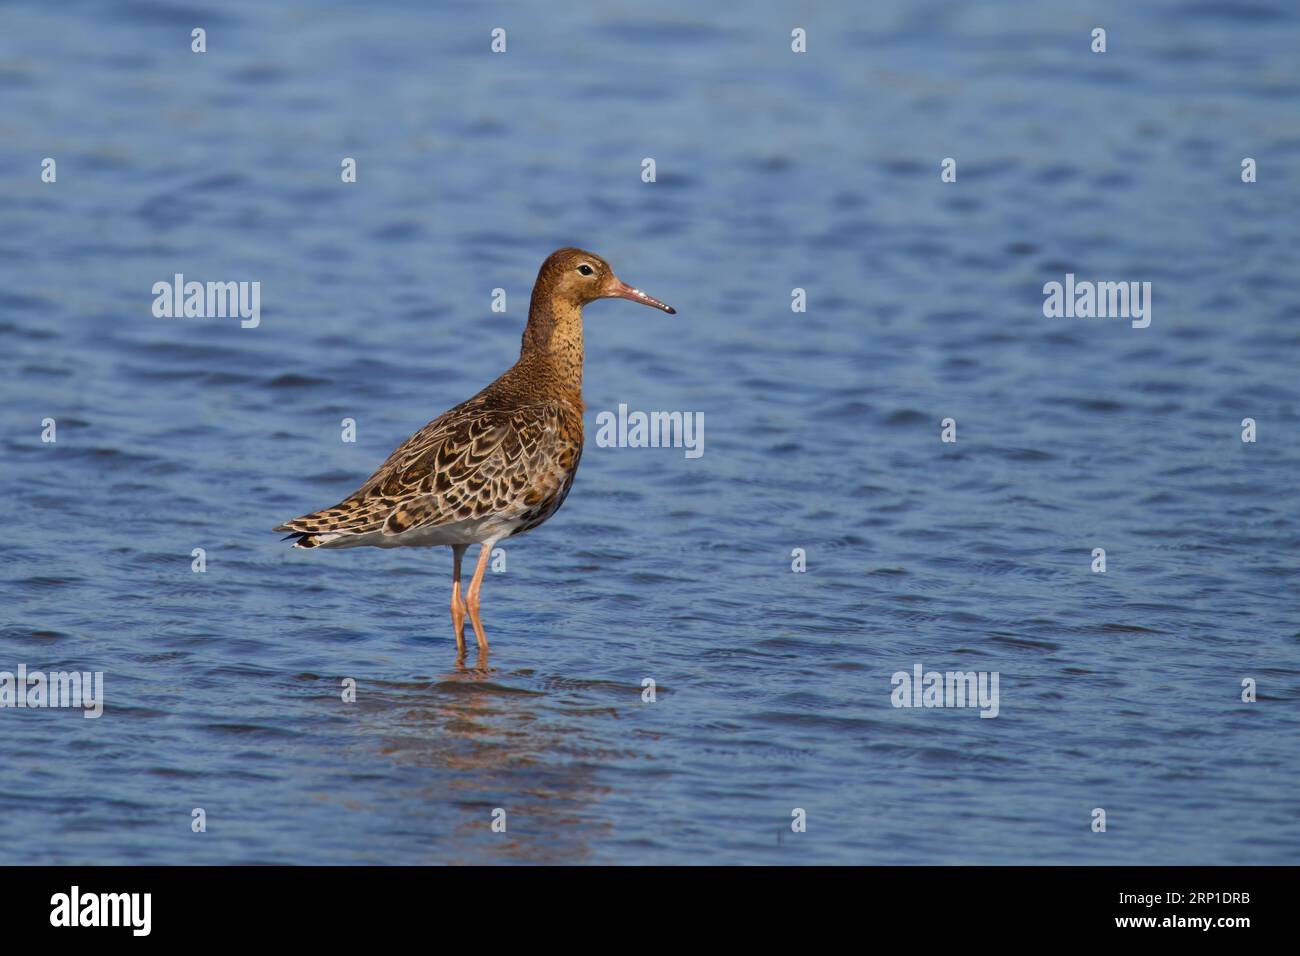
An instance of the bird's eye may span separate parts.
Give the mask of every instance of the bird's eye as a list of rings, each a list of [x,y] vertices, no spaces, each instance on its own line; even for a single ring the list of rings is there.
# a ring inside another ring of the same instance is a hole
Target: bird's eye
[[[594,271],[591,266],[584,263],[577,267],[577,271],[584,276],[590,276],[594,274]]]

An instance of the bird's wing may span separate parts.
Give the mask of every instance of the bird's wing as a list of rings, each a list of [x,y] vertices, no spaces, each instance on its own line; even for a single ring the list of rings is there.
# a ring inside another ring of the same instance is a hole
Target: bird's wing
[[[559,492],[571,474],[581,450],[581,416],[560,403],[548,402],[507,408],[460,406],[430,423],[399,446],[382,465],[355,493],[335,506],[291,520],[275,530],[309,534],[358,534],[379,531],[388,534],[495,516],[506,518],[522,515]]]

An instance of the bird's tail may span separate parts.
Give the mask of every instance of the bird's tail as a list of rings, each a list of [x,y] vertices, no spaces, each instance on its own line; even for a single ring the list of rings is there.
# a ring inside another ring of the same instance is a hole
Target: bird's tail
[[[357,509],[349,500],[341,504],[286,521],[273,530],[287,533],[285,540],[294,540],[294,548],[337,547],[365,532],[374,530],[383,524],[384,515],[377,511],[372,515]]]
[[[294,548],[313,548],[318,546],[322,543],[319,536],[315,533],[303,532],[292,532],[280,540],[294,540]],[[288,530],[286,526],[280,526],[272,530],[280,531]]]

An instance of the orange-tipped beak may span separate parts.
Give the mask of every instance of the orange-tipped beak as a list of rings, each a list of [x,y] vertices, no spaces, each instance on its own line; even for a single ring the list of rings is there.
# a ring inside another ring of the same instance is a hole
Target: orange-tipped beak
[[[614,277],[611,286],[604,294],[604,297],[615,297],[622,298],[656,308],[669,314],[676,314],[676,310],[661,301],[650,296]]]

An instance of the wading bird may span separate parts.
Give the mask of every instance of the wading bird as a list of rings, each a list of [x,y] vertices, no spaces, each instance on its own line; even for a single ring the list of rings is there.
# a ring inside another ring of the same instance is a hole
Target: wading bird
[[[459,658],[465,656],[464,621],[468,612],[482,657],[489,647],[480,617],[480,588],[493,546],[502,539],[531,530],[546,521],[563,504],[573,482],[583,447],[583,306],[601,298],[623,298],[675,314],[675,309],[622,282],[602,258],[578,248],[563,248],[550,255],[539,269],[518,361],[512,367],[476,395],[439,416],[402,443],[358,490],[336,505],[286,522],[274,530],[290,532],[297,548],[402,547],[450,546],[453,559],[451,614]],[[476,568],[466,594],[461,595],[461,563],[471,544],[480,544]]]

